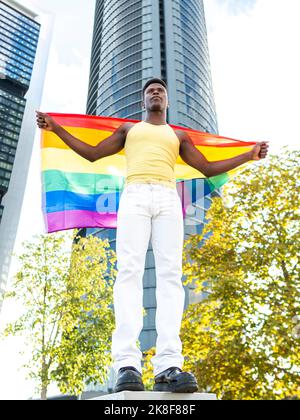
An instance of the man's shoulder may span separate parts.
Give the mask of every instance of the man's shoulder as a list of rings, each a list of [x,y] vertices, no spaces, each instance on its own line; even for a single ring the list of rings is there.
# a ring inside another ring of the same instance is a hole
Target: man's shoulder
[[[187,136],[187,134],[181,129],[173,129],[180,142],[181,142],[185,140],[186,140]]]
[[[127,135],[130,129],[134,127],[136,124],[137,123],[130,122],[126,122],[122,124],[119,128],[120,129],[126,134],[124,135]]]

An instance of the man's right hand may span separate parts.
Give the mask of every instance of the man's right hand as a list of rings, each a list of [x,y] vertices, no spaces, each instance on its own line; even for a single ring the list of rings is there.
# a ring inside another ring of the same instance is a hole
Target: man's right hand
[[[52,117],[47,114],[37,111],[36,112],[36,119],[38,127],[41,129],[49,131],[54,131],[58,126],[58,125],[54,120]]]

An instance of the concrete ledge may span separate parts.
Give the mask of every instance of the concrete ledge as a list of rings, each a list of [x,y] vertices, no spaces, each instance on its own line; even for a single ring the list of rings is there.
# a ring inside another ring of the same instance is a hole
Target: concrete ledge
[[[184,401],[193,400],[217,400],[216,396],[215,394],[199,393],[180,393],[158,392],[137,392],[125,391],[119,393],[109,394],[99,397],[91,399],[94,400],[174,400],[181,401],[186,400]]]

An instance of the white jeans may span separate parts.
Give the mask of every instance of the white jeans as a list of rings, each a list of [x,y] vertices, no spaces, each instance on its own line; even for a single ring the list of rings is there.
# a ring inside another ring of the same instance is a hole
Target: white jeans
[[[152,359],[155,375],[173,366],[181,368],[184,360],[182,354],[182,344],[179,336],[184,306],[185,293],[182,283],[182,255],[184,230],[181,202],[176,189],[172,189],[158,184],[131,184],[126,186],[122,194],[118,214],[116,246],[118,275],[114,287],[114,305],[116,326],[112,339],[112,354],[114,361],[114,367],[116,374],[121,367],[132,366],[141,372],[141,364],[142,354],[137,344],[139,336],[143,327],[143,285],[142,281],[145,267],[145,260],[150,238],[152,242],[156,268],[156,297],[157,301],[156,324],[157,335],[156,354]]]

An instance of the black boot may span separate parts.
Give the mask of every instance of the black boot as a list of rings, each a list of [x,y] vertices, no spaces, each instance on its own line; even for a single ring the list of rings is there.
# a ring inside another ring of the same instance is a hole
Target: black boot
[[[193,393],[198,391],[198,385],[195,377],[193,374],[186,372],[182,372],[182,370],[176,367],[172,367],[155,376],[155,383],[153,391],[165,392],[184,393]]]
[[[144,391],[144,387],[141,374],[138,370],[133,367],[124,367],[119,370],[118,374],[115,388],[114,392],[129,391]]]

